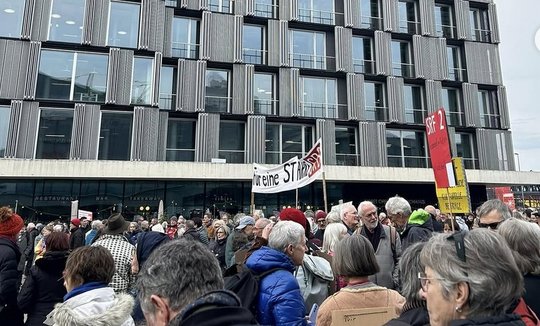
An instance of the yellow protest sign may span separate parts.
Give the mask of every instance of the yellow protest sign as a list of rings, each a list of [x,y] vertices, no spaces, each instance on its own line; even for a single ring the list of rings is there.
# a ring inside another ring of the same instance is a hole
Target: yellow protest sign
[[[452,159],[456,181],[456,186],[448,188],[436,188],[436,192],[438,199],[441,212],[448,213],[469,213],[471,209],[469,191],[465,171],[463,164],[463,159],[459,157]]]

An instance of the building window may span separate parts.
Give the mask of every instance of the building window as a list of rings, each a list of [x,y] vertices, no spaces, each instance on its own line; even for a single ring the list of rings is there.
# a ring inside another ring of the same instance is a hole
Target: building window
[[[245,149],[245,125],[243,122],[221,121],[219,135],[219,158],[226,159],[226,163],[244,163]]]
[[[211,11],[215,12],[228,13],[232,13],[233,9],[233,0],[208,0],[210,12]]]
[[[313,128],[309,126],[282,124],[267,124],[266,131],[266,137],[265,141],[266,147],[266,164],[280,164],[296,156],[302,157],[310,150],[313,145]]]
[[[336,150],[336,165],[353,166],[358,166],[357,144],[356,139],[356,129],[348,127],[340,127],[336,126],[335,130]]]
[[[264,64],[266,60],[265,31],[264,26],[250,25],[244,25],[243,30],[243,62],[247,64]]]
[[[112,1],[110,4],[107,44],[111,46],[130,48],[136,48],[138,40],[140,5],[134,3],[116,2]]]
[[[191,120],[170,119],[168,122],[166,151],[166,161],[188,161],[193,162],[195,157],[195,134],[196,122]]]
[[[298,0],[298,15],[300,21],[321,24],[334,25],[335,19],[334,0]]]
[[[462,109],[461,93],[458,89],[450,88],[442,88],[442,98],[443,108],[445,109],[446,113],[447,124],[451,126],[462,126],[464,123],[464,113]]]
[[[497,154],[499,166],[499,170],[508,171],[509,169],[509,164],[508,160],[509,160],[508,154],[506,150],[506,139],[505,134],[501,132],[496,134],[496,138]],[[509,154],[512,155],[512,153]]]
[[[73,110],[57,109],[41,109],[35,157],[37,159],[69,159],[70,154],[73,118]]]
[[[479,111],[480,115],[481,127],[490,128],[500,128],[500,116],[496,96],[496,92],[492,91],[484,90],[479,90],[477,94],[478,94]]]
[[[230,94],[229,71],[213,69],[207,69],[206,73],[205,84],[206,93],[205,100],[205,112],[224,113],[228,113],[231,99]]]
[[[276,96],[277,93],[275,85],[275,75],[268,73],[255,73],[254,76],[253,99],[254,99],[254,114],[272,115],[276,115],[276,103],[277,105]]]
[[[291,56],[291,63],[293,67],[316,69],[326,69],[325,33],[321,32],[302,31],[298,30],[291,30],[291,47],[292,51]]]
[[[398,3],[399,28],[399,32],[403,33],[412,34],[419,34],[420,29],[419,10],[416,1],[412,0],[399,0]]]
[[[364,120],[381,121],[388,121],[388,109],[386,104],[386,100],[384,87],[383,83],[371,82],[366,81],[364,85],[365,113]]]
[[[107,112],[102,112],[101,117],[101,121],[99,145],[98,158],[100,160],[130,160],[131,154],[131,145],[133,118],[131,113]]]
[[[107,77],[108,61],[108,55],[49,50],[42,50],[40,60],[37,85],[36,97],[40,99],[45,99],[68,100],[86,102],[104,102],[105,98]]]
[[[448,5],[440,4],[435,4],[435,20],[436,36],[447,38],[455,38],[456,32],[456,27],[452,6]]]
[[[336,79],[326,78],[302,77],[302,92],[303,96],[302,101],[303,116],[308,117],[331,118],[338,118],[337,87],[337,83]]]
[[[378,30],[382,29],[382,18],[380,6],[380,0],[361,0],[360,6],[361,24],[361,28],[368,29],[376,29]]]
[[[177,68],[173,66],[162,66],[161,70],[160,79],[160,86],[159,109],[171,110],[176,107],[177,78]]]
[[[393,167],[401,167],[424,168],[428,167],[428,160],[424,134],[423,132],[399,130],[386,130],[387,144],[388,166]]]
[[[426,110],[424,106],[423,97],[422,87],[415,85],[404,85],[404,104],[405,122],[410,123],[423,124],[426,116]]]
[[[457,157],[462,157],[464,162],[464,167],[467,169],[474,169],[478,168],[478,162],[476,146],[473,135],[465,133],[455,133],[455,142],[457,151],[456,153]]]
[[[0,158],[3,158],[5,155],[5,149],[6,151],[8,133],[10,120],[10,115],[11,111],[10,107],[6,106],[0,106]]]
[[[447,52],[448,70],[449,68],[448,75],[450,80],[457,81],[466,81],[466,69],[464,69],[464,62],[462,59],[463,57],[461,48],[458,46],[447,46]]]
[[[83,29],[84,16],[85,0],[53,0],[49,23],[49,29],[48,40],[54,41],[76,43],[80,43]]]
[[[277,5],[274,0],[255,0],[255,8],[254,12],[255,16],[270,18],[277,18]]]
[[[369,74],[375,74],[375,62],[373,54],[373,43],[371,38],[353,36],[353,51],[352,55],[353,62],[354,72],[358,73]]]
[[[406,41],[392,41],[392,63],[393,75],[408,78],[413,78],[415,73],[414,70],[414,65],[412,62],[412,53],[411,49],[410,42]]]
[[[199,20],[188,18],[174,17],[172,24],[172,39],[171,43],[172,49],[172,57],[197,59],[199,50]]]
[[[133,61],[133,75],[132,79],[131,100],[131,104],[137,104],[150,105],[152,97],[153,65],[153,58],[139,57],[135,57]]]
[[[487,10],[482,9],[478,8],[470,8],[469,12],[469,16],[471,28],[471,35],[473,40],[483,42],[489,42],[491,34],[489,27],[488,13]]]
[[[2,23],[2,28],[0,28],[0,36],[14,38],[20,38],[22,31],[22,26],[25,3],[27,1],[17,0],[0,0],[0,20]]]

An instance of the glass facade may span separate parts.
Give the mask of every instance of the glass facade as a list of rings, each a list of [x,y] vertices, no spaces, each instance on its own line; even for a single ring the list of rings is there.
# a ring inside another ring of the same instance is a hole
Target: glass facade
[[[267,124],[266,129],[266,164],[280,164],[296,156],[303,157],[313,145],[313,128],[309,126],[282,124]]]
[[[475,41],[485,42],[489,42],[491,37],[491,32],[489,28],[488,12],[486,10],[478,8],[470,8],[469,13],[470,24],[471,30],[472,39]]]
[[[160,93],[159,102],[159,108],[166,110],[173,110],[176,108],[177,92],[177,68],[172,66],[162,66],[160,76],[160,84],[159,89]]]
[[[426,116],[426,111],[423,103],[423,91],[421,86],[413,85],[404,85],[403,92],[404,90],[404,104],[405,122],[409,123],[420,124],[424,124],[424,120]]]
[[[467,169],[478,169],[478,157],[475,140],[473,134],[463,133],[455,133],[455,140],[456,148],[457,152],[455,153],[457,157],[462,157],[464,162],[464,167]]]
[[[168,123],[167,134],[166,157],[166,161],[188,161],[193,162],[195,158],[195,139],[196,121],[192,120],[169,119]]]
[[[11,109],[9,106],[0,106],[0,158],[4,157],[7,144],[8,132],[10,119]]]
[[[24,12],[25,5],[25,1],[19,0],[0,0],[0,21],[2,22],[2,26],[0,29],[0,36],[4,37],[15,38],[20,38],[22,31],[23,16]]]
[[[402,33],[415,34],[419,34],[420,30],[420,26],[419,13],[417,2],[414,0],[399,0],[398,3],[399,32]]]
[[[48,39],[54,41],[76,43],[81,43],[84,18],[85,0],[52,0],[52,9],[49,19],[49,30]]]
[[[376,30],[382,29],[382,15],[380,5],[380,0],[360,0],[361,28],[370,29],[378,29]]]
[[[210,10],[211,11],[225,13],[232,13],[234,1],[232,0],[209,0],[208,3]]]
[[[219,113],[217,112],[228,113],[229,111],[231,97],[230,96],[229,71],[212,69],[207,69],[205,83],[206,92],[205,101],[205,111],[208,112]]]
[[[255,0],[255,7],[254,12],[255,16],[261,17],[272,18],[277,18],[277,11],[278,7],[276,3],[278,1],[276,0]]]
[[[428,160],[424,132],[399,130],[391,130],[387,129],[386,135],[387,139],[387,144],[388,166],[393,167],[401,167],[424,168],[428,167]]]
[[[102,112],[101,117],[101,122],[98,158],[100,160],[130,160],[131,156],[131,143],[133,119],[132,113],[110,112]]]
[[[414,65],[412,61],[412,53],[410,43],[406,41],[392,41],[391,45],[392,53],[392,65],[393,75],[408,78],[413,78],[415,73],[414,70]]]
[[[126,48],[136,48],[138,41],[140,5],[135,3],[119,2],[111,1],[110,6],[107,45]]]
[[[303,97],[302,105],[303,111],[303,115],[307,117],[334,118],[338,118],[337,87],[337,83],[335,79],[328,78],[324,78],[302,77]]]
[[[369,74],[375,74],[375,62],[373,53],[372,38],[353,36],[353,44],[352,42],[353,51],[352,55],[353,65],[354,72],[358,73]]]
[[[181,17],[174,17],[172,24],[172,33],[171,48],[173,57],[197,59],[199,56],[199,37],[200,33],[199,28],[200,23],[197,19]]]
[[[153,91],[152,87],[153,75],[153,66],[154,60],[153,58],[135,57],[133,61],[133,75],[132,79],[131,100],[131,104],[138,104],[147,105],[151,104],[152,95]]]
[[[332,25],[335,23],[334,4],[334,0],[298,0],[298,16],[300,21],[321,24],[328,24]]]
[[[461,47],[457,46],[447,46],[447,54],[448,70],[449,68],[448,75],[450,80],[457,81],[466,81],[466,71],[464,68],[464,64]]]
[[[275,75],[267,73],[255,73],[254,76],[253,99],[254,99],[254,111],[256,114],[271,115],[276,115],[276,111],[277,105],[276,96],[277,92],[275,88]]]
[[[453,8],[449,5],[439,4],[435,4],[435,20],[436,36],[448,38],[455,38],[456,34],[455,20],[454,19]]]
[[[291,46],[291,64],[293,67],[314,69],[326,69],[325,33],[308,31],[295,30],[291,30],[290,34]]]
[[[244,63],[249,64],[264,64],[266,56],[265,45],[265,29],[263,26],[253,25],[243,25],[243,59]]]
[[[59,109],[54,108],[52,109],[41,109],[35,156],[36,159],[69,159],[70,155],[71,141],[73,122],[73,110]]]
[[[481,126],[485,128],[500,128],[500,117],[499,110],[497,105],[496,92],[494,91],[483,90],[479,90],[477,94],[478,98],[480,119]]]
[[[335,130],[336,148],[336,161],[337,165],[353,166],[357,166],[359,162],[358,162],[356,129],[349,127],[342,127],[336,126]]]
[[[451,126],[461,126],[465,124],[464,117],[464,113],[462,110],[461,93],[458,89],[450,88],[442,88],[442,99],[443,107],[446,113],[447,124]]]
[[[364,84],[365,112],[364,120],[381,121],[388,121],[388,108],[386,104],[386,98],[385,93],[384,84],[376,82],[370,82],[366,81]]]
[[[243,122],[225,121],[221,121],[219,135],[219,158],[226,159],[226,163],[244,163],[245,149],[245,125]]]

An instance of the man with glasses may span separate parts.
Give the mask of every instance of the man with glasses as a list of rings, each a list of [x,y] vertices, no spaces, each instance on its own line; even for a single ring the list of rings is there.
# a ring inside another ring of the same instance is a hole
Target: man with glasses
[[[363,224],[360,230],[360,234],[368,239],[372,245],[375,252],[376,259],[380,269],[378,273],[369,277],[370,281],[378,285],[391,289],[396,289],[399,283],[398,281],[399,275],[398,266],[399,258],[401,255],[401,243],[395,227],[383,225],[378,221],[377,208],[371,201],[364,201],[359,204],[358,208],[359,216]]]
[[[493,199],[485,202],[479,207],[478,212],[479,221],[478,226],[481,228],[488,228],[493,230],[497,229],[498,225],[504,221],[511,218],[512,214],[510,210],[506,204],[502,201],[498,199]]]
[[[321,244],[323,242],[325,229],[326,229],[326,216],[327,216],[326,212],[325,212],[321,210],[317,210],[315,214],[315,217],[318,228],[314,236],[315,238],[320,240]]]
[[[340,216],[343,223],[347,228],[348,235],[352,235],[356,229],[358,222],[359,224],[359,219],[357,209],[351,204],[353,203],[345,203],[342,208]]]

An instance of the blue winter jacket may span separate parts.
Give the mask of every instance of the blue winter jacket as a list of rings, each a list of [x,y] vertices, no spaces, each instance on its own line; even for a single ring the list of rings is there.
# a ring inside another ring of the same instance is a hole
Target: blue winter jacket
[[[257,320],[262,325],[308,325],[305,316],[305,304],[297,281],[294,275],[295,267],[291,259],[285,254],[269,247],[264,246],[253,252],[246,262],[246,266],[251,269],[256,273],[261,273],[274,268],[283,268],[268,275],[260,282],[259,287],[257,315]]]

